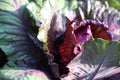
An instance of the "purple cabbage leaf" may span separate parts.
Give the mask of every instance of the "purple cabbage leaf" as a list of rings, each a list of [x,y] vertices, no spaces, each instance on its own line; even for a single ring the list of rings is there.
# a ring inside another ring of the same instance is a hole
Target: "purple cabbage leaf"
[[[119,41],[120,39],[120,17],[119,19],[120,15],[120,12],[116,9],[112,7],[109,7],[109,5],[106,1],[106,3],[100,3],[99,1],[96,1],[92,3],[96,5],[91,6],[93,7],[92,8],[91,14],[93,14],[92,17],[94,20],[99,22],[105,25],[104,26],[106,29],[107,27],[107,32],[111,35],[111,39],[114,41]]]
[[[68,76],[61,79],[62,80],[66,80],[68,79],[73,80],[71,79],[78,80],[102,80],[113,75],[120,73],[120,52],[119,54],[120,43],[118,42],[112,41],[108,41],[101,39],[95,39],[91,38],[90,40],[86,41],[84,45],[83,44],[83,49],[84,49],[81,54],[77,54],[79,55],[73,59],[68,65],[67,67],[68,67],[70,71],[68,75],[66,75]],[[118,78],[119,80],[119,77]]]
[[[109,1],[97,0],[77,0],[73,1],[67,0],[62,0],[58,1],[52,0],[0,0],[0,62],[2,62],[0,65],[0,79],[7,80],[20,80],[18,79],[26,80],[24,79],[31,80],[35,79],[38,80],[45,78],[45,80],[59,80],[61,74],[67,73],[68,69],[70,71],[67,76],[60,79],[63,80],[73,80],[71,79],[78,80],[99,80],[104,79],[102,80],[111,79],[120,79],[119,75],[120,73],[120,55],[119,51],[120,45],[120,19],[119,5],[116,1],[112,0],[113,4]],[[74,11],[73,8],[77,8]],[[66,67],[67,64],[67,69]]]
[[[63,78],[63,80],[71,79],[80,80],[97,80],[109,77],[120,73],[119,62],[120,61],[119,54],[119,48],[115,46],[118,46],[119,44],[120,31],[119,33],[120,26],[119,21],[120,21],[119,17],[120,12],[115,9],[110,7],[109,6],[107,2],[103,3],[99,2],[101,1],[84,0],[86,1],[82,1],[83,3],[74,11],[76,12],[72,12],[72,16],[71,17],[70,11],[67,15],[72,24],[71,24],[74,30],[73,31],[75,35],[78,42],[78,44],[83,45],[82,53],[78,54],[78,56],[72,61],[68,65],[68,67],[70,71],[67,77]],[[103,38],[101,39],[90,39],[91,35],[92,36],[95,38]],[[111,54],[114,54],[118,56],[113,57],[115,56]],[[74,49],[76,50],[77,45]],[[76,51],[74,52],[79,52],[77,51]],[[95,52],[96,56],[94,54]],[[105,73],[104,74],[104,75],[101,74]],[[116,78],[119,79],[119,77]],[[117,41],[115,42],[112,41]],[[69,13],[70,15],[68,15]],[[108,41],[105,41],[106,40]],[[100,60],[97,60],[98,59]],[[112,59],[114,60],[111,60]]]

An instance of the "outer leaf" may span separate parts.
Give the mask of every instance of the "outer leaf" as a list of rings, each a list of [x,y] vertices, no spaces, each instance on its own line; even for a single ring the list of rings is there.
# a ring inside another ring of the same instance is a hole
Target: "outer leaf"
[[[45,73],[41,72],[43,71],[31,70],[24,70],[10,69],[12,70],[6,70],[8,71],[4,70],[0,71],[3,73],[4,73],[4,77],[9,77],[9,79],[9,80],[45,80],[49,80]],[[2,79],[7,80],[8,80],[8,79],[4,78]],[[10,75],[12,76],[9,76]]]
[[[48,61],[45,54],[43,52],[38,46],[34,43],[29,35],[30,34],[29,30],[31,26],[31,23],[29,23],[29,20],[24,13],[24,12],[26,5],[29,2],[26,0],[1,0],[0,3],[0,35],[0,48],[4,51],[7,56],[8,60],[8,62],[4,67],[0,69],[0,73],[2,75],[4,75],[1,70],[6,70],[6,71],[11,69],[12,68],[20,67],[25,68],[40,69],[49,73],[50,73],[51,77],[55,77],[54,76],[51,71],[49,64],[48,66]],[[42,46],[40,42],[39,44]],[[5,79],[9,79],[8,77]],[[8,75],[11,76],[11,74]],[[37,39],[36,40],[37,42]]]
[[[72,79],[79,80],[96,80],[105,78],[115,74],[120,73],[120,51],[119,53],[120,47],[120,43],[118,42],[111,42],[100,39],[92,39],[88,41],[83,45],[84,50],[83,50],[82,54],[79,54],[73,61],[72,60],[70,64],[68,64],[68,69],[69,67],[70,72],[67,77],[63,78],[62,80]]]

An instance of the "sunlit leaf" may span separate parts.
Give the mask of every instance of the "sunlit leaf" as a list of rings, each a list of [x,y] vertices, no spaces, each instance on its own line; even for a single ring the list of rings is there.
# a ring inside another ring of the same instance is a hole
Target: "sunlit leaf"
[[[79,54],[75,59],[71,61],[72,62],[68,64],[68,69],[69,67],[70,72],[67,77],[66,77],[61,80],[73,79],[78,80],[78,79],[85,80],[94,80],[92,79],[96,80],[106,78],[110,76],[115,74],[120,73],[120,63],[119,65],[120,59],[120,51],[119,53],[120,43],[118,42],[111,42],[100,39],[94,39],[92,38],[83,45],[84,50],[83,50],[82,54]]]
[[[57,67],[56,63],[53,62],[54,58],[55,56],[56,58],[54,51],[55,53],[54,44],[55,40],[60,36],[62,35],[65,30],[63,26],[64,24],[62,22],[62,17],[56,9],[55,6],[55,1],[53,0],[47,0],[44,5],[40,10],[40,16],[41,24],[42,22],[40,29],[39,27],[39,31],[37,37],[40,41],[44,43],[43,48],[46,53],[49,60],[49,63],[52,67],[53,72],[54,72],[57,77],[59,76],[58,73],[59,73],[58,69],[58,65]]]

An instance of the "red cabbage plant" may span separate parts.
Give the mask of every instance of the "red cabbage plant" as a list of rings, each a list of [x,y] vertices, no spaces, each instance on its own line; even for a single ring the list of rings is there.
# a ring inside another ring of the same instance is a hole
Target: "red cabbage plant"
[[[120,78],[120,15],[119,8],[120,4],[118,0],[111,0],[111,2],[108,0],[0,0],[0,58],[0,80],[119,80]]]

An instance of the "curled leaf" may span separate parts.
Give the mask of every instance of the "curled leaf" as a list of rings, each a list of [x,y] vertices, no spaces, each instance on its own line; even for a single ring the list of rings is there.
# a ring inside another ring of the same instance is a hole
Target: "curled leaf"
[[[99,1],[95,1],[95,2],[92,3],[95,4],[99,4],[97,5],[93,5],[92,10],[93,15],[94,19],[95,20],[100,22],[105,25],[104,27],[108,29],[106,30],[110,35],[112,40],[117,41],[119,41],[120,39],[120,31],[119,33],[120,29],[120,21],[119,16],[120,18],[120,12],[115,9],[110,7],[109,9],[108,6],[107,2],[105,3],[100,3]]]
[[[75,36],[75,34],[73,34],[73,27],[72,27],[70,22],[69,19],[67,19],[66,24],[66,30],[63,44],[60,45],[60,53],[61,59],[60,59],[62,63],[67,62],[67,63],[71,61],[75,56],[75,53],[74,55],[73,50],[77,42]]]

